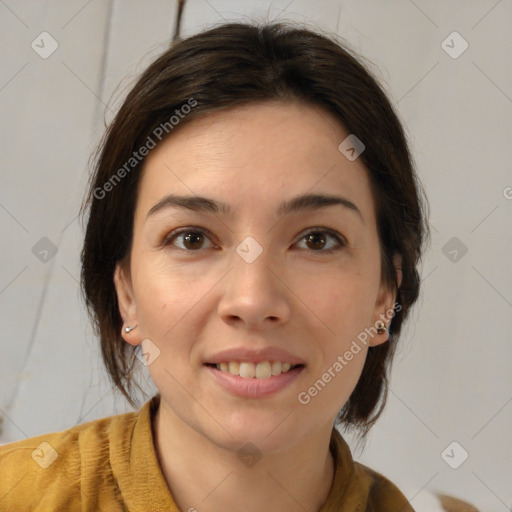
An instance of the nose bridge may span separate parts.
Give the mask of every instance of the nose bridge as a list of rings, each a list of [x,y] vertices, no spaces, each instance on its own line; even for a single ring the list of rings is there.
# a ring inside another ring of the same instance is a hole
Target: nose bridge
[[[233,255],[233,269],[231,278],[239,292],[248,291],[255,293],[267,293],[264,288],[273,287],[272,281],[275,279],[274,274],[269,270],[272,266],[273,262],[271,251],[268,245],[264,246],[263,243],[258,242],[255,237],[248,235],[236,248],[236,254]]]
[[[275,266],[275,260],[270,250],[262,245],[253,236],[247,236],[236,248],[236,252],[233,256],[232,268],[226,277],[225,285],[218,312],[226,319],[238,318],[248,325],[255,326],[269,317],[273,320],[278,319],[285,319],[289,314],[289,307],[284,287],[276,276],[279,272]]]

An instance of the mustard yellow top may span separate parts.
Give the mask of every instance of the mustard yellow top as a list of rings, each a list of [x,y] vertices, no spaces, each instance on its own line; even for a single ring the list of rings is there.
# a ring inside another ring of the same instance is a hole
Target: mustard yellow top
[[[180,512],[165,481],[156,453],[152,428],[154,415],[158,408],[160,397],[159,393],[143,405],[139,411],[116,415],[88,422],[63,431],[38,436],[0,446],[0,512],[59,512],[91,511],[98,512]],[[353,461],[349,447],[337,430],[333,429],[330,445],[336,468],[332,488],[320,512],[415,512],[402,493],[384,477],[363,465]]]

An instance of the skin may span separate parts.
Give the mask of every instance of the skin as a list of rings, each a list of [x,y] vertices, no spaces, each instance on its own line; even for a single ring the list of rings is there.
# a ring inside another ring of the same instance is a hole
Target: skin
[[[118,264],[114,278],[123,320],[137,329],[123,335],[126,342],[137,346],[148,337],[161,353],[147,368],[162,397],[154,423],[156,450],[166,480],[178,506],[185,512],[193,507],[202,512],[223,510],[318,511],[326,499],[333,481],[333,460],[328,447],[334,419],[355,387],[360,376],[368,348],[364,347],[306,406],[298,402],[297,394],[308,389],[350,346],[359,333],[372,326],[394,305],[395,295],[380,283],[381,270],[375,210],[367,172],[360,158],[350,162],[337,148],[349,134],[329,112],[301,103],[266,102],[217,112],[184,125],[148,154],[139,188],[134,223],[134,236],[129,262]],[[306,361],[305,369],[293,384],[267,398],[238,398],[219,386],[203,364],[209,354],[239,346],[254,348],[279,346]],[[174,209],[164,210],[146,219],[148,211],[169,193],[184,195],[201,195],[229,203],[234,211],[232,217]],[[276,217],[277,206],[284,200],[307,192],[341,195],[355,203],[363,216],[338,205]],[[317,227],[333,229],[346,239],[346,246],[330,254],[321,251],[338,246],[336,239],[326,235],[325,249],[320,242],[307,243],[306,233]],[[250,265],[236,253],[236,247],[249,235],[260,244],[264,252]],[[163,248],[160,242],[175,229],[184,227],[207,230],[205,237],[188,246],[183,233]],[[236,453],[248,441],[257,447],[263,457],[252,468],[243,465]],[[368,344],[374,346],[388,341],[386,333],[373,336]]]

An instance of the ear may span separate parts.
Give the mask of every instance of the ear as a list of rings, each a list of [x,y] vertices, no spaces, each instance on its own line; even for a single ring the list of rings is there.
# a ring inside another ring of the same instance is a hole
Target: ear
[[[396,291],[390,290],[385,283],[381,283],[374,311],[372,327],[372,331],[376,330],[376,326],[379,321],[383,321],[388,330],[394,314],[394,309],[396,298]],[[397,287],[400,288],[402,281],[402,257],[396,253],[393,258],[393,262],[395,269]],[[387,332],[382,332],[384,333],[372,335],[369,344],[371,346],[377,346],[387,341],[389,337]]]
[[[130,326],[134,327],[138,325],[137,309],[134,297],[133,288],[129,268],[128,270],[123,262],[117,262],[114,274],[114,283],[117,295],[120,314],[123,320],[122,336],[125,341],[133,345],[139,345],[142,339],[140,335],[140,329],[135,329],[129,333],[125,333],[125,327]]]

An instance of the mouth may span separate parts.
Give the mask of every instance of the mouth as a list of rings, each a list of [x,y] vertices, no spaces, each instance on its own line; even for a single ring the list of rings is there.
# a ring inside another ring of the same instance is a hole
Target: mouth
[[[260,380],[271,379],[280,375],[285,374],[299,368],[303,368],[305,364],[292,364],[287,362],[277,361],[262,361],[257,363],[242,361],[227,361],[216,364],[214,363],[205,363],[205,366],[221,372],[246,379],[256,379]]]
[[[305,368],[305,364],[292,364],[288,362],[264,360],[256,363],[245,361],[226,361],[218,363],[207,363],[203,365],[215,384],[232,394],[238,397],[254,399],[261,399],[275,394],[293,386],[303,373]]]

